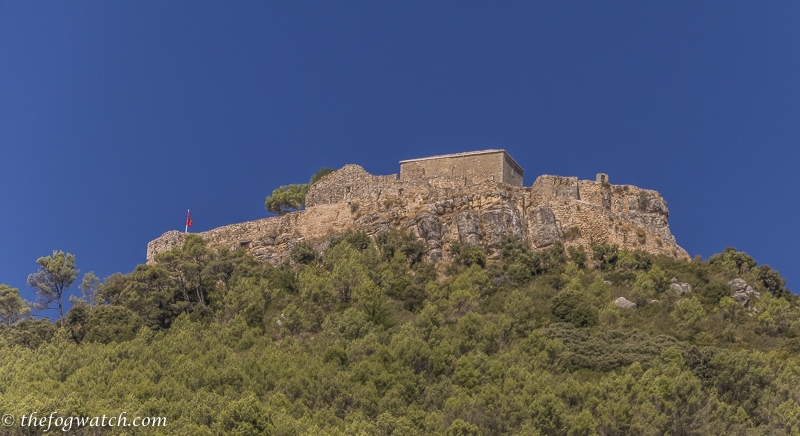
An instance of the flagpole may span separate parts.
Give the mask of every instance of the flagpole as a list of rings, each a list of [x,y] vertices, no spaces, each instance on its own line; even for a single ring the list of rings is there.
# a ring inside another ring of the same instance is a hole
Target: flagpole
[[[188,233],[188,221],[189,211],[187,208],[187,219],[185,231],[185,234]]]

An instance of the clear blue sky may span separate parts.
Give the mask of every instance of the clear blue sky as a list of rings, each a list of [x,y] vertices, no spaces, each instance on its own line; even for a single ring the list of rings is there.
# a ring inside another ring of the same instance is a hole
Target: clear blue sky
[[[146,243],[171,229],[183,229],[186,210],[191,208],[195,232],[267,216],[263,198],[280,184],[306,182],[316,169],[358,163],[374,174],[396,174],[401,159],[488,148],[505,148],[524,167],[526,186],[542,173],[593,178],[596,172],[607,172],[612,182],[659,190],[668,202],[672,232],[689,254],[707,257],[731,245],[778,269],[797,292],[800,260],[798,141],[800,134],[800,4],[796,2],[589,2],[410,2],[326,2],[0,1],[0,282],[20,288],[27,299],[34,299],[25,278],[36,270],[35,260],[58,249],[76,254],[79,269],[105,277],[115,272],[128,273],[145,260]]]

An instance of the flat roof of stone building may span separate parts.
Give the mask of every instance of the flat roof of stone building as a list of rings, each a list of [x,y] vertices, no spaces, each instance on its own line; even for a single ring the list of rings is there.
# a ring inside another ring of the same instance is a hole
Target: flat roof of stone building
[[[522,168],[504,149],[489,149],[485,150],[448,154],[412,159],[402,160],[399,162],[400,164],[404,163],[421,161],[437,159],[444,158],[451,158],[485,154],[504,153],[516,166],[521,172],[525,172]]]

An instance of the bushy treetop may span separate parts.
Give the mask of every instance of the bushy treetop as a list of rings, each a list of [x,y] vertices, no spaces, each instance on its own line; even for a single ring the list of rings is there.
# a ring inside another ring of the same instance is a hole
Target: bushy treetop
[[[293,184],[279,187],[273,191],[271,196],[266,197],[265,206],[268,212],[280,215],[293,211],[300,210],[305,207],[305,198],[309,187],[318,181],[323,177],[333,171],[331,168],[323,167],[311,177],[310,183],[304,184]]]

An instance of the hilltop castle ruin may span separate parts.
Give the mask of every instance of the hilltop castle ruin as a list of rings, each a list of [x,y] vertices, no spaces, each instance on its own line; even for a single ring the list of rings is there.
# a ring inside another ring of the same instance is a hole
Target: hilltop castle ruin
[[[590,253],[592,244],[608,243],[631,249],[640,249],[654,254],[689,259],[688,255],[676,242],[669,229],[667,205],[658,192],[627,185],[611,185],[606,174],[599,174],[595,181],[566,177],[542,175],[529,187],[523,187],[523,170],[505,150],[484,150],[400,161],[400,175],[374,176],[357,165],[348,165],[324,177],[308,189],[305,210],[249,222],[229,225],[198,234],[214,246],[225,246],[233,249],[244,248],[258,260],[278,264],[288,259],[293,245],[304,240],[322,251],[333,237],[348,231],[364,231],[371,236],[395,228],[403,229],[426,242],[428,261],[449,260],[449,245],[456,241],[483,246],[490,258],[500,258],[500,239],[507,234],[525,241],[534,250],[547,248],[559,240],[567,246],[583,246]],[[153,263],[156,254],[180,246],[185,235],[178,231],[169,231],[147,245],[147,263]]]

